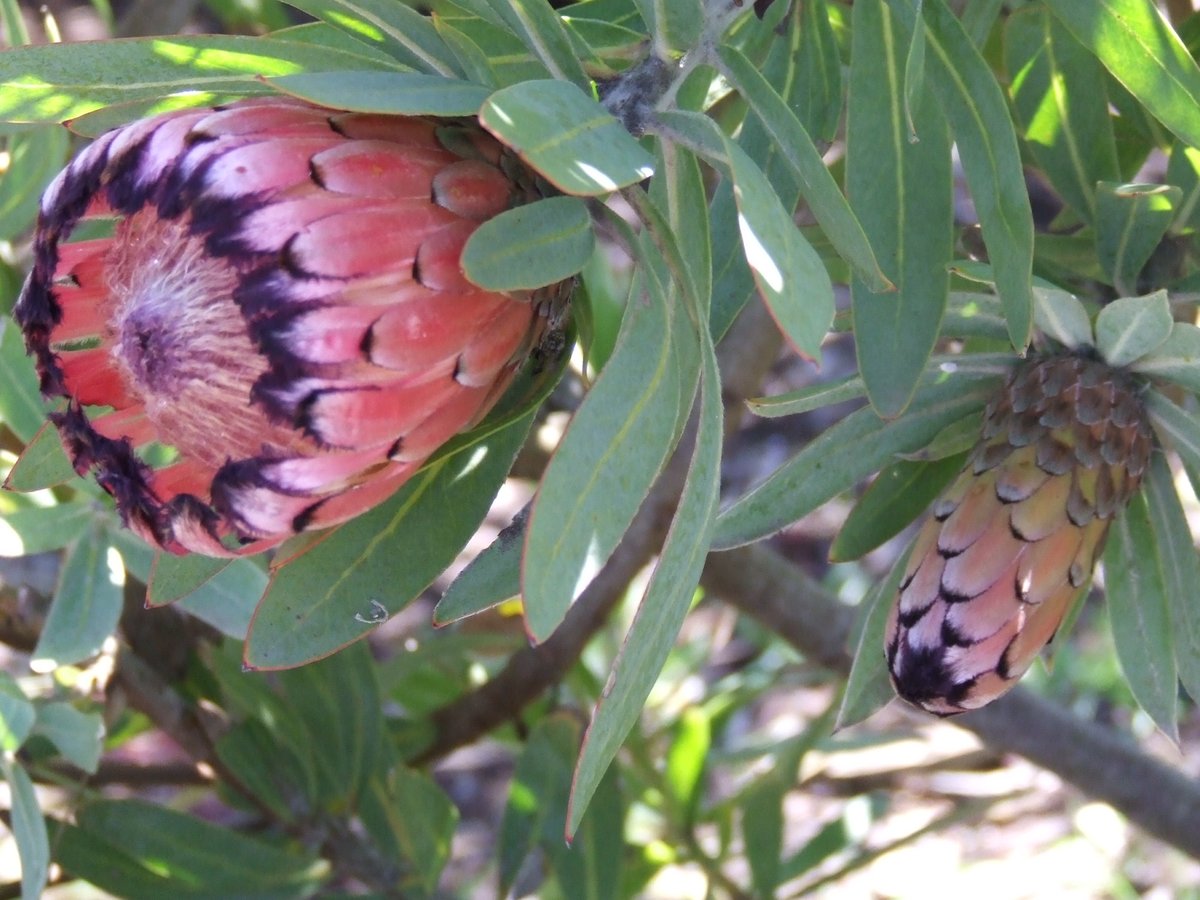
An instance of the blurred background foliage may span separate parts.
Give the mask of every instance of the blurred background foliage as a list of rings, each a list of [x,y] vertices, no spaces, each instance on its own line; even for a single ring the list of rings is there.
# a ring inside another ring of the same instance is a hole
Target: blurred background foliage
[[[530,645],[502,529],[517,525],[571,416],[614,354],[631,286],[657,267],[678,306],[689,288],[666,251],[634,236],[628,222],[659,222],[629,189],[595,215],[601,240],[582,273],[575,323],[587,352],[556,389],[478,533],[430,588],[398,604],[359,594],[346,602],[370,637],[324,660],[277,673],[244,672],[242,640],[271,576],[265,561],[160,560],[122,528],[99,488],[65,471],[16,328],[0,323],[0,465],[12,486],[42,490],[0,493],[0,763],[7,788],[1,895],[71,897],[427,897],[1200,896],[1200,714],[1179,691],[1175,743],[1140,709],[1116,658],[1104,603],[1089,599],[1064,644],[991,714],[938,722],[893,704],[864,722],[835,731],[839,709],[866,714],[885,699],[868,680],[844,697],[860,600],[887,576],[921,504],[895,511],[858,561],[829,564],[841,527],[863,486],[853,471],[769,542],[716,554],[677,586],[678,638],[667,625],[638,669],[626,644],[689,465],[687,452],[667,461],[688,412],[648,472],[658,477],[602,573],[570,607],[530,614]],[[1188,1],[924,3],[885,3],[869,14],[832,0],[738,6],[586,0],[556,10],[519,2],[362,0],[0,3],[8,46],[166,34],[270,35],[375,61],[449,72],[493,89],[546,78],[600,84],[604,103],[638,131],[648,125],[690,164],[643,139],[641,150],[681,184],[695,171],[704,215],[700,238],[655,182],[648,196],[672,215],[665,232],[702,256],[692,276],[718,346],[726,436],[721,497],[739,498],[856,407],[842,403],[783,418],[746,417],[744,399],[825,389],[857,371],[856,337],[873,406],[894,415],[907,408],[931,350],[1010,353],[1034,322],[1028,266],[996,259],[995,225],[1028,204],[1031,271],[1094,304],[1167,287],[1177,321],[1194,317],[1199,143],[1176,137],[1200,126],[1194,103],[1145,109],[1143,88],[1112,77],[1123,35],[1090,53],[1064,21],[1121,21],[1172,77],[1200,50],[1200,16]],[[905,73],[907,121],[921,138],[919,159],[912,184],[933,196],[925,228],[896,233],[896,209],[864,200],[871,162],[846,158],[847,131],[873,128],[869,82],[847,107],[846,89],[874,71],[852,57],[854,17],[907,34],[888,71]],[[28,77],[0,54],[0,84],[9,123],[0,134],[0,309],[9,313],[24,274],[39,193],[81,140],[61,127],[14,114]],[[96,94],[52,84],[46,95],[94,111],[73,129],[83,135],[142,114],[155,96],[130,94],[145,44],[102,44],[94,57]],[[991,172],[993,212],[980,180],[948,153],[971,139],[927,100],[960,75],[964,96],[937,95],[947,117],[970,98],[1017,136],[1024,179]],[[871,293],[870,248],[881,261],[915,253],[900,315],[850,335],[849,307]],[[839,189],[864,185],[853,205],[871,246],[814,198],[812,175],[780,126],[802,121]],[[760,305],[738,235],[747,222],[775,240],[788,290],[757,269]],[[649,52],[677,69],[653,96],[663,117],[649,124],[633,78]],[[583,734],[603,698],[621,721],[592,732],[581,764]],[[945,435],[930,458],[958,460],[970,431]],[[500,533],[494,548],[443,601],[454,576]],[[344,73],[319,88],[352,97],[356,82]],[[799,230],[782,227],[763,209],[794,211]],[[313,659],[329,648],[303,637],[296,656]],[[551,95],[544,84],[519,96],[535,106]],[[423,40],[436,49],[425,67],[412,61]],[[609,682],[619,658],[634,687]],[[677,112],[705,111],[712,133]],[[266,89],[248,74],[232,93]],[[793,119],[770,115],[782,95]],[[986,244],[996,271],[979,274]],[[170,87],[192,83],[185,63]]]

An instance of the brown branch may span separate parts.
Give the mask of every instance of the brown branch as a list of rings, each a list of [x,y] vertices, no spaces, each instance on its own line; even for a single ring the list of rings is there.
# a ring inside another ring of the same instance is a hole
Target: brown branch
[[[1087,795],[1105,801],[1149,833],[1195,857],[1200,858],[1200,783],[1142,752],[1127,737],[1085,721],[1020,687],[984,709],[952,719],[953,723],[974,732],[995,750],[1017,753],[1061,777]],[[710,555],[702,582],[711,592],[770,628],[814,661],[844,676],[849,671],[850,657],[845,646],[854,612],[829,595],[803,571],[762,545]]]

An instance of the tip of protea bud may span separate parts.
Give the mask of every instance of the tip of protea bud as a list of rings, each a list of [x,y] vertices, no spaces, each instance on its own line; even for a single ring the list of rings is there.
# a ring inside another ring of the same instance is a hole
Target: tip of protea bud
[[[1126,373],[1082,355],[1032,357],[1019,363],[987,409],[980,439],[961,475],[933,506],[933,515],[917,536],[889,619],[885,651],[896,693],[910,702],[943,717],[981,707],[1009,690],[1053,637],[1070,608],[1088,586],[1111,521],[1137,490],[1152,450],[1151,431],[1141,401],[1139,384]]]
[[[176,111],[127,125],[95,140],[55,179],[43,198],[34,248],[36,262],[15,310],[47,395],[67,397],[67,410],[54,417],[78,471],[93,469],[131,527],[168,550],[226,555],[263,549],[304,528],[332,525],[369,509],[399,488],[444,441],[484,417],[567,303],[567,283],[517,295],[480,290],[464,278],[460,262],[463,246],[481,221],[539,196],[506,150],[473,124],[337,112],[288,99],[247,100],[225,108]],[[71,241],[81,220],[118,219],[109,237]],[[146,462],[151,445],[168,446],[174,460],[163,468]]]

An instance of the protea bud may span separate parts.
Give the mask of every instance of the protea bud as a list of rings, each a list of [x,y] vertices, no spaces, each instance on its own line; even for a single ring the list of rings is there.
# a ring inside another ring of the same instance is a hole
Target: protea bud
[[[897,694],[935,714],[950,715],[985,705],[1012,687],[1055,633],[1073,603],[1088,586],[1111,521],[1137,490],[1152,451],[1151,433],[1135,381],[1100,361],[1073,355],[1030,358],[1020,363],[986,411],[982,436],[962,474],[936,503],[912,550],[888,626],[885,654]]]
[[[304,529],[332,525],[359,514],[392,494],[450,437],[481,419],[563,312],[568,284],[517,294],[482,291],[463,277],[461,248],[481,222],[539,195],[533,180],[507,151],[473,124],[333,111],[287,99],[254,99],[221,108],[172,112],[130,124],[97,138],[54,180],[42,199],[33,268],[15,310],[47,396],[68,398],[64,409],[51,415],[80,474],[92,468],[131,528],[168,551],[226,555],[258,551]],[[107,236],[69,240],[86,220],[116,220]]]

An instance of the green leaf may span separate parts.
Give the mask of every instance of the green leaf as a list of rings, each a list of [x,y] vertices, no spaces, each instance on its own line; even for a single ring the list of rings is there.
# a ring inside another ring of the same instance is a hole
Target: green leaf
[[[475,557],[452,582],[434,609],[433,618],[434,625],[445,625],[495,606],[520,596],[520,566],[528,511],[528,507],[519,513],[510,524],[503,529],[492,543]]]
[[[843,562],[857,559],[891,539],[920,516],[962,469],[966,454],[957,454],[936,460],[919,462],[902,460],[883,469],[855,506],[835,538],[829,552],[830,562]]]
[[[1183,192],[1171,229],[1174,234],[1188,229],[1194,229],[1200,226],[1200,149],[1189,147],[1177,141],[1171,149],[1170,158],[1166,175],[1166,183],[1180,187]]]
[[[33,732],[48,739],[65,759],[86,773],[93,774],[97,771],[105,733],[103,717],[98,712],[84,713],[67,702],[49,702],[39,704],[36,709],[36,721]]]
[[[473,64],[463,64],[465,68],[478,69],[482,60],[487,74],[485,78],[471,77],[482,84],[494,84],[501,88],[532,80],[549,78],[549,74],[545,67],[503,23],[492,11],[487,0],[471,6],[480,6],[479,15],[468,14],[462,8],[469,3],[459,0],[456,4],[445,0],[441,0],[434,18],[440,33],[445,34],[450,28],[456,33],[457,39],[453,38],[447,43],[460,59],[473,58]],[[476,47],[480,55],[473,53]]]
[[[288,897],[306,895],[324,879],[329,867],[324,861],[285,851],[243,831],[233,831],[178,812],[136,800],[100,800],[84,806],[77,814],[78,827],[93,840],[110,846],[115,862],[133,863],[154,880],[146,879],[142,890],[128,892],[119,888],[111,892],[123,897],[147,897],[146,889],[158,882],[159,897],[213,895],[222,890],[244,896]],[[107,890],[123,883],[109,875],[100,859],[87,859],[70,851],[82,849],[77,843],[64,854],[62,842],[56,844],[59,862],[73,874]]]
[[[793,786],[788,779],[780,777],[766,777],[751,788],[742,798],[741,807],[742,830],[755,896],[762,897],[774,897],[780,881],[784,825],[784,802],[786,794]]]
[[[789,165],[813,214],[836,249],[870,288],[877,291],[887,290],[891,285],[881,269],[868,236],[823,161],[822,156],[801,122],[770,84],[745,56],[733,47],[723,46],[719,51],[725,74],[755,112],[777,146],[780,155]]]
[[[1046,4],[1079,42],[1094,53],[1105,66],[1153,116],[1190,146],[1200,147],[1200,70],[1176,34],[1150,0],[1047,0]]]
[[[939,333],[949,287],[948,265],[953,255],[953,184],[949,133],[935,96],[927,93],[912,111],[919,141],[910,141],[904,117],[904,31],[885,3],[859,4],[854,8],[853,49],[849,89],[854,100],[848,108],[846,190],[890,281],[897,287],[894,293],[876,293],[878,287],[857,277],[851,281],[855,334],[860,368],[873,408],[883,417],[900,415],[912,398]]]
[[[268,79],[271,84],[287,94],[321,105],[337,109],[394,115],[474,116],[490,92],[486,87],[442,76],[419,73],[346,71],[296,74]]]
[[[1153,427],[1160,440],[1175,450],[1190,472],[1200,472],[1200,425],[1195,414],[1182,409],[1156,390],[1146,391],[1144,400]]]
[[[924,445],[948,425],[982,407],[995,389],[995,378],[941,373],[919,389],[905,415],[893,421],[882,420],[870,409],[859,410],[832,426],[769,476],[767,480],[726,509],[718,519],[714,548],[726,550],[772,535],[888,463],[897,454],[912,451]]]
[[[24,768],[6,755],[0,757],[0,766],[11,793],[11,830],[16,842],[21,865],[21,897],[25,900],[36,900],[42,896],[48,879],[48,869],[50,861],[50,847],[43,814],[32,781]]]
[[[33,363],[26,355],[23,338],[16,322],[6,317],[0,320],[0,421],[7,425],[20,440],[28,442],[46,422],[46,408],[43,404]]]
[[[432,464],[409,480],[390,501],[320,537],[308,550],[293,558],[277,558],[267,590],[255,613],[245,648],[246,666],[261,669],[287,668],[320,658],[366,635],[392,614],[407,606],[455,557],[485,515],[530,427],[532,413],[461,453]]]
[[[833,320],[833,294],[828,274],[820,258],[804,238],[761,171],[739,146],[724,136],[710,119],[699,114],[675,112],[661,114],[659,118],[666,128],[665,135],[680,142],[727,172],[732,181],[742,248],[758,289],[781,332],[800,353],[810,357],[819,357],[821,343]]]
[[[1177,718],[1178,681],[1167,594],[1167,577],[1163,552],[1152,529],[1146,497],[1139,491],[1114,523],[1104,558],[1109,617],[1118,658],[1134,696],[1142,708],[1168,737],[1178,743]]]
[[[571,602],[589,583],[612,553],[662,468],[678,437],[676,426],[684,394],[689,408],[696,379],[694,367],[681,365],[680,343],[696,338],[684,326],[679,302],[668,308],[665,294],[657,286],[656,273],[639,268],[614,353],[574,416],[546,471],[532,510],[525,544],[522,583],[528,632],[537,640],[545,640],[563,618]]]
[[[702,706],[693,706],[684,710],[672,731],[672,739],[666,755],[662,784],[673,808],[671,812],[684,828],[694,826],[696,814],[704,789],[703,777],[708,767],[708,758],[712,748],[712,722],[710,713]]]
[[[428,775],[397,765],[384,780],[376,779],[370,787],[366,799],[372,817],[363,817],[373,823],[372,834],[389,852],[389,857],[405,861],[404,874],[396,889],[399,896],[436,896],[439,877],[451,855],[452,844],[459,818],[458,810],[440,787]]]
[[[1175,218],[1175,210],[1182,196],[1181,188],[1169,185],[1121,184],[1101,182],[1097,190],[1096,245],[1100,262],[1111,283],[1122,293],[1129,294],[1136,290],[1139,275]]]
[[[1095,59],[1045,7],[1027,6],[1010,16],[1005,27],[1005,60],[1012,79],[1011,93],[1015,112],[1024,130],[1024,138],[1040,168],[1060,196],[1087,222],[1096,222],[1096,184],[1100,181],[1116,181],[1120,175],[1102,68]]]
[[[0,179],[0,240],[12,241],[32,227],[36,218],[40,196],[47,185],[65,163],[69,142],[69,135],[64,128],[47,126],[10,137],[5,144],[9,159],[7,171]]]
[[[439,36],[454,55],[457,60],[459,68],[463,70],[468,81],[481,85],[493,90],[502,86],[499,78],[488,57],[477,43],[456,27],[450,19],[433,11],[430,18]]]
[[[151,608],[170,604],[189,595],[204,585],[231,564],[232,560],[192,554],[180,556],[163,552],[156,552],[147,591],[146,605]]]
[[[313,799],[318,808],[337,809],[351,807],[374,773],[381,745],[382,723],[380,693],[370,652],[365,644],[359,644],[327,659],[281,673],[279,681],[283,703],[293,711],[305,727],[317,778],[317,789]]]
[[[1016,348],[1023,349],[1031,337],[1033,300],[1031,290],[1033,247],[1033,222],[1015,133],[1004,96],[992,71],[944,0],[925,0],[922,16],[927,30],[927,82],[941,101],[959,152],[1004,307],[1011,341]],[[915,14],[907,10],[905,17],[910,28],[915,21]],[[894,6],[911,6],[911,0],[904,0]]]
[[[1200,392],[1200,328],[1189,323],[1175,322],[1172,327],[1170,334],[1156,349],[1136,359],[1130,366],[1132,370],[1144,375],[1170,380],[1194,392]]]
[[[775,418],[798,414],[858,399],[865,396],[865,388],[861,376],[854,375],[828,382],[821,382],[805,388],[783,394],[750,399],[746,401],[748,409],[756,415],[766,418]]]
[[[11,675],[0,673],[0,751],[0,755],[14,753],[21,747],[32,731],[36,718],[35,707]]]
[[[268,576],[252,559],[234,559],[191,590],[172,601],[181,609],[206,622],[221,632],[238,640],[245,639],[256,605],[268,586]],[[165,574],[163,568],[168,558],[160,555],[151,574],[150,591],[158,602],[163,602],[164,595],[177,593],[188,586],[183,579],[171,580],[164,584],[157,584]],[[180,557],[168,557],[173,561]]]
[[[592,90],[591,80],[585,72],[568,34],[558,13],[549,3],[526,0],[490,0],[491,7],[542,63],[554,78],[571,83],[587,93]]]
[[[37,671],[49,671],[58,666],[80,662],[100,652],[104,641],[114,632],[122,610],[125,572],[120,556],[112,546],[105,530],[95,521],[68,553],[63,565],[57,590],[40,637],[32,655],[31,666]]]
[[[1174,323],[1166,290],[1161,290],[1144,297],[1129,297],[1115,300],[1104,307],[1096,321],[1097,348],[1104,359],[1114,367],[1125,366],[1162,346],[1172,332]]]
[[[18,557],[60,549],[69,545],[80,538],[97,515],[94,506],[89,502],[68,502],[53,506],[22,509],[6,514],[0,521],[0,557]]]
[[[648,178],[653,174],[652,158],[630,135],[612,115],[577,87],[567,82],[542,80],[520,83],[491,94],[480,112],[480,122],[503,143],[512,148],[529,165],[565,193],[586,196],[601,196]]]
[[[1093,346],[1095,341],[1091,321],[1086,309],[1078,298],[1066,291],[1058,289],[1034,286],[1035,303],[1034,312],[1036,326],[1041,332],[1069,349],[1083,348]]]
[[[1200,597],[1194,588],[1200,583],[1200,565],[1185,514],[1175,487],[1170,468],[1162,454],[1153,454],[1144,485],[1149,520],[1162,561],[1165,593],[1169,609],[1175,657],[1181,682],[1193,699],[1200,698]]]
[[[656,54],[663,59],[675,58],[694,48],[701,35],[705,21],[705,10],[700,0],[634,0],[649,32],[653,37]]]
[[[289,5],[344,31],[358,40],[383,50],[403,64],[419,68],[430,73],[452,77],[459,74],[454,58],[440,38],[429,19],[411,5],[383,0],[283,0]]]
[[[719,500],[722,415],[719,375],[710,338],[704,330],[697,443],[679,503],[656,568],[632,622],[601,699],[589,724],[575,772],[567,818],[567,835],[575,833],[588,806],[623,741],[635,725],[642,708],[667,659],[691,603],[708,550]]]
[[[852,726],[864,720],[896,697],[884,654],[888,619],[912,550],[912,544],[895,562],[887,578],[877,583],[860,602],[860,618],[853,660],[836,721],[835,731]]]
[[[233,91],[247,95],[270,91],[261,78],[306,72],[389,69],[393,67],[367,57],[302,43],[252,37],[207,35],[162,37],[21,47],[6,50],[0,63],[0,120],[29,122],[61,122],[104,106],[144,98],[159,97],[182,91]]]
[[[467,278],[481,288],[494,291],[509,291],[538,288],[565,280],[580,272],[592,256],[594,241],[591,219],[585,202],[575,197],[552,197],[510,209],[481,224],[469,238],[463,250],[460,263]]]

